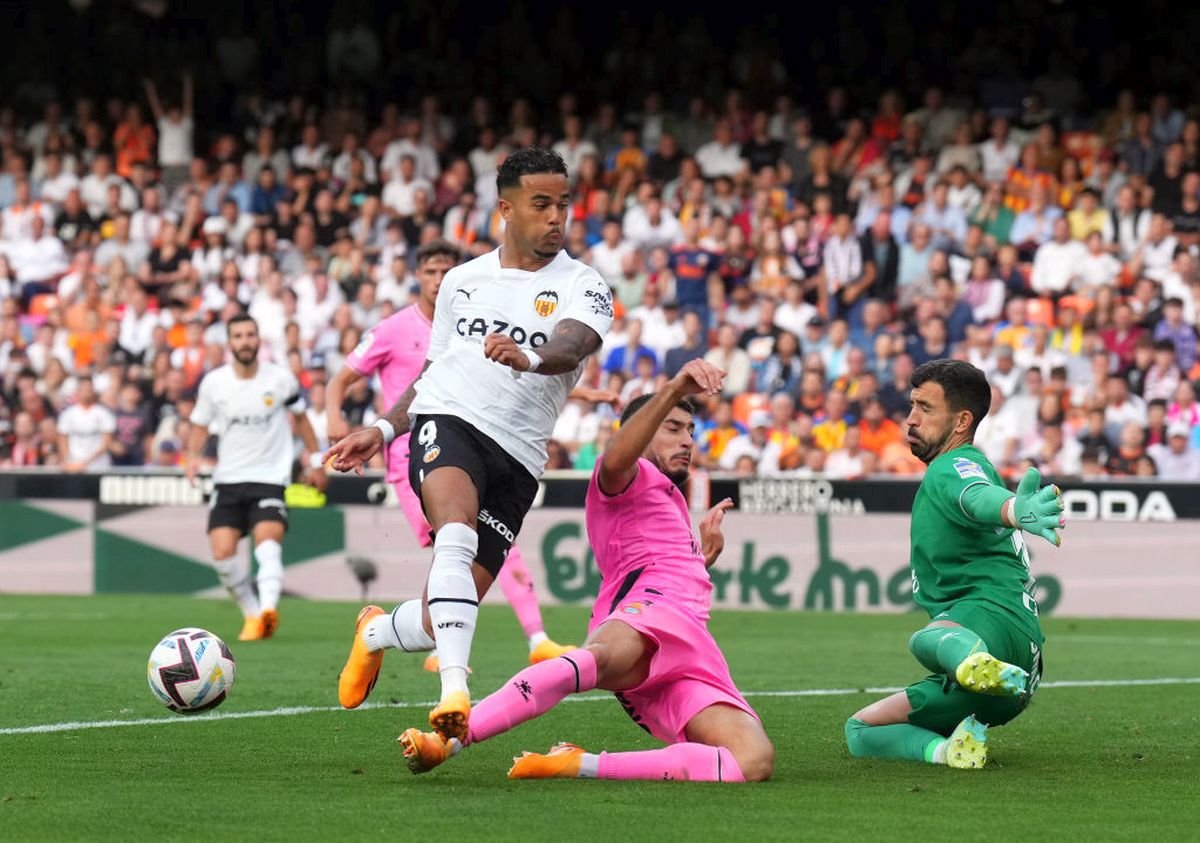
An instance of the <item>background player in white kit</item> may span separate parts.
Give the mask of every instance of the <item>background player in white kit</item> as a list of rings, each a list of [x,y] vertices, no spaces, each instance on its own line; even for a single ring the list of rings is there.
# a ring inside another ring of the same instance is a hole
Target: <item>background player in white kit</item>
[[[290,483],[294,458],[294,434],[286,416],[291,415],[307,453],[317,452],[317,440],[305,414],[306,406],[297,380],[287,368],[258,360],[259,338],[256,320],[244,314],[230,318],[227,327],[232,362],[209,372],[200,383],[197,400],[190,418],[193,428],[187,444],[186,473],[194,483],[201,452],[212,424],[219,428],[218,459],[213,474],[214,487],[209,504],[208,532],[214,564],[221,582],[239,604],[245,618],[239,640],[246,641],[272,637],[279,620],[278,605],[283,583],[282,541],[287,525],[284,489]],[[237,544],[248,532],[253,536],[257,575],[257,595],[248,564],[237,557]],[[309,471],[309,482],[323,489],[326,480],[323,468]]]
[[[328,434],[329,442],[337,442],[351,429],[340,409],[345,391],[362,378],[378,376],[386,406],[391,407],[418,377],[427,358],[437,294],[445,274],[462,260],[462,249],[449,241],[438,239],[421,244],[415,254],[415,273],[419,286],[418,300],[370,329],[329,384],[327,394]],[[547,636],[529,572],[518,546],[513,544],[496,579],[528,638],[530,663],[535,664],[575,648],[558,644]],[[420,545],[426,547],[432,544],[431,528],[424,515],[420,501],[408,481],[409,435],[396,437],[387,450],[387,481],[393,485],[400,505]],[[593,394],[592,390],[577,388],[571,395],[588,400],[615,400],[615,393]],[[425,660],[425,669],[436,673],[440,666],[435,649]]]
[[[421,375],[383,419],[332,446],[327,455],[336,470],[358,470],[385,445],[411,428],[410,479],[435,534],[433,562],[426,583],[426,600],[410,600],[389,614],[374,605],[360,611],[350,655],[339,679],[339,702],[348,709],[361,705],[375,684],[385,648],[424,651],[438,647],[442,697],[429,716],[431,726],[446,738],[465,736],[470,708],[466,671],[481,597],[492,584],[533,500],[546,459],[546,442],[587,357],[597,350],[612,321],[612,293],[597,272],[562,251],[569,208],[568,170],[560,157],[548,149],[526,148],[509,155],[496,173],[500,210],[506,226],[502,246],[448,272],[438,293],[428,360]]]

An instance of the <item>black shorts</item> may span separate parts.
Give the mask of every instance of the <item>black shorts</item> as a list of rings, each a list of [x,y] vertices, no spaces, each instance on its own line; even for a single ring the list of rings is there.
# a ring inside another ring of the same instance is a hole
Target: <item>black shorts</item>
[[[237,529],[244,536],[257,524],[266,521],[280,522],[287,528],[287,509],[284,501],[285,487],[279,485],[252,483],[216,484],[209,502],[208,531],[220,527]]]
[[[470,476],[477,490],[480,506],[477,529],[479,537],[476,561],[494,576],[498,574],[538,490],[538,482],[525,468],[494,441],[463,420],[447,415],[422,415],[415,418],[411,428],[409,460],[409,483],[418,496],[422,497],[422,481],[433,470],[447,466],[459,467]]]

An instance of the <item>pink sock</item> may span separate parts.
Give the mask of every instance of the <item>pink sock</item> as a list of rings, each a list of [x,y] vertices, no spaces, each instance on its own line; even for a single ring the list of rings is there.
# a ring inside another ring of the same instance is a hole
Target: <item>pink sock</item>
[[[599,753],[595,777],[602,779],[638,780],[681,780],[738,783],[744,782],[742,771],[728,748],[685,742],[654,750],[610,753]]]
[[[518,547],[513,544],[506,558],[497,579],[527,638],[544,631],[543,621],[530,574]]]
[[[467,744],[485,740],[543,714],[569,694],[588,691],[595,687],[597,669],[595,659],[589,650],[582,648],[522,670],[500,688],[473,707],[470,713]]]

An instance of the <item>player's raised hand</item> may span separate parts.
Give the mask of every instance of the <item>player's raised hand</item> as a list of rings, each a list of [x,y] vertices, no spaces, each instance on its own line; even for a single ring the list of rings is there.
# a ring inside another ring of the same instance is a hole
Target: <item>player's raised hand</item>
[[[1065,527],[1064,504],[1061,495],[1061,490],[1055,485],[1040,487],[1040,474],[1037,468],[1030,466],[1022,478],[1017,489],[1013,509],[1013,517],[1017,527],[1027,532],[1041,536],[1056,546],[1061,546],[1061,536],[1058,531]]]
[[[529,359],[513,338],[507,335],[494,333],[485,336],[483,345],[485,358],[509,367],[518,372],[528,371],[529,365]]]
[[[733,507],[733,502],[730,498],[726,497],[710,509],[701,521],[699,527],[701,542],[701,551],[707,565],[711,565],[718,558],[724,547],[724,539],[722,529],[722,524],[725,511]]]
[[[723,378],[727,373],[700,358],[696,358],[687,362],[673,379],[673,383],[686,395],[696,394],[700,393],[708,396],[719,395],[721,391]]]
[[[331,446],[324,455],[323,462],[335,470],[343,472],[354,470],[356,474],[363,476],[365,464],[380,451],[383,445],[383,434],[378,427],[370,426],[350,434]]]

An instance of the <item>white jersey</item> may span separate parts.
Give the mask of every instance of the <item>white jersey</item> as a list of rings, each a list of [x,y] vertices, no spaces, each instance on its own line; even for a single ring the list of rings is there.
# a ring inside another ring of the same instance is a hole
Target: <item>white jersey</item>
[[[249,379],[238,378],[232,365],[224,365],[208,373],[200,383],[197,400],[190,418],[192,424],[207,428],[215,423],[219,428],[218,461],[212,478],[216,484],[255,483],[287,486],[290,482],[294,453],[293,433],[286,417],[287,411],[300,416],[307,408],[297,380],[289,369],[260,361],[255,376]]]
[[[114,433],[116,429],[115,417],[107,408],[98,403],[86,408],[79,404],[73,404],[62,412],[58,421],[58,431],[67,437],[68,460],[72,462],[83,463],[101,448],[105,435]],[[92,470],[106,468],[111,465],[110,453],[104,452],[87,464],[87,468]]]
[[[432,362],[415,384],[416,396],[409,409],[410,415],[446,414],[462,419],[496,442],[536,478],[541,476],[547,457],[546,445],[563,405],[583,370],[583,361],[574,371],[558,375],[523,373],[514,378],[514,370],[483,357],[483,340],[491,332],[511,336],[521,348],[536,349],[548,340],[561,319],[576,319],[605,337],[613,317],[612,291],[595,270],[561,251],[548,265],[535,272],[501,267],[499,248],[448,271],[437,296],[428,360]]]

